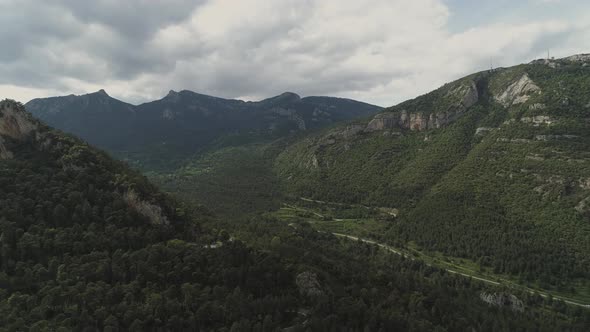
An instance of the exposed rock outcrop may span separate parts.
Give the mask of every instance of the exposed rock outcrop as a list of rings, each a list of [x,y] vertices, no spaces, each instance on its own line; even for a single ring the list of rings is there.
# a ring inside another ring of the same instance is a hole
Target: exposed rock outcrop
[[[529,100],[532,95],[540,93],[541,89],[532,81],[525,72],[519,79],[508,86],[505,90],[498,94],[494,95],[494,99],[505,107],[509,107],[513,105],[520,104],[524,103]]]
[[[577,135],[571,135],[566,134],[562,135],[537,135],[535,136],[535,140],[540,141],[549,141],[563,139],[572,139],[579,138],[579,136]]]
[[[581,178],[583,179],[579,179],[579,187],[583,189],[584,190],[590,190],[590,178]]]
[[[316,155],[314,153],[307,163],[306,168],[312,168],[316,169],[319,168],[319,162]]]
[[[37,122],[27,113],[21,110],[17,106],[16,102],[9,102],[7,103],[3,103],[2,109],[0,109],[0,159],[12,159],[13,154],[6,145],[6,139],[19,140],[24,140],[33,135],[38,127]]]
[[[583,213],[588,211],[589,209],[590,211],[590,197],[586,197],[586,198],[582,200],[575,206],[575,210],[580,213]]]
[[[480,295],[480,299],[486,303],[492,306],[502,307],[506,307],[510,308],[514,312],[524,312],[524,304],[522,300],[518,299],[515,295],[504,293],[491,293],[481,292]]]
[[[530,111],[531,110],[541,110],[546,108],[546,105],[541,103],[536,103],[529,106]]]
[[[394,128],[400,126],[401,120],[401,113],[386,112],[388,113],[381,113],[376,115],[369,123],[366,128],[367,131],[373,131],[384,130],[388,128]]]
[[[590,62],[590,54],[579,54],[571,56],[561,59],[564,60],[572,62],[582,62],[582,63],[586,62]]]
[[[163,224],[165,225],[169,224],[169,220],[163,213],[161,207],[142,200],[140,198],[138,194],[132,190],[128,190],[123,196],[125,201],[129,206],[133,208],[140,214],[144,216],[149,219],[152,224],[157,225]]]
[[[341,136],[345,137],[343,138],[348,138],[356,135],[362,132],[365,128],[363,125],[353,124],[355,125],[350,125],[346,127],[346,129],[340,132]]]
[[[300,293],[306,296],[312,297],[321,295],[324,293],[322,289],[316,273],[307,271],[301,273],[297,275],[295,281]]]
[[[420,131],[445,127],[458,119],[467,109],[475,104],[479,99],[478,89],[474,81],[467,85],[461,85],[450,91],[445,98],[456,98],[460,101],[452,105],[446,111],[429,113],[425,111],[408,112],[406,109],[399,112],[386,112],[378,114],[370,121],[365,130],[368,131],[376,131],[399,128]]]
[[[554,123],[554,121],[551,117],[544,115],[538,115],[540,116],[524,117],[521,118],[521,122],[528,123],[530,123],[536,126],[543,124],[549,124],[547,125]]]
[[[495,128],[485,127],[480,127],[476,129],[475,135],[478,136],[483,136],[485,135],[494,129]]]

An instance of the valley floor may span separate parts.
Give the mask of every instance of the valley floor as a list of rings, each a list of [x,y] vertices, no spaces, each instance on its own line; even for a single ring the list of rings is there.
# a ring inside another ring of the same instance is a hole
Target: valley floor
[[[339,203],[312,200],[307,198],[300,198],[302,205],[294,203],[290,204],[284,203],[280,209],[269,214],[288,223],[292,227],[297,227],[297,222],[308,222],[318,231],[328,233],[343,239],[362,242],[375,245],[386,251],[409,259],[422,261],[427,265],[443,269],[450,273],[466,277],[492,285],[505,287],[538,295],[542,297],[560,300],[571,305],[590,309],[590,285],[581,281],[572,283],[576,293],[543,289],[537,285],[521,283],[514,276],[496,274],[472,261],[462,258],[450,257],[437,252],[429,252],[422,250],[414,243],[409,243],[394,245],[389,244],[382,240],[376,240],[379,235],[384,233],[393,219],[387,220],[375,216],[355,218],[337,218],[339,214],[328,206],[345,206]],[[386,208],[376,208],[384,214],[391,216]],[[352,208],[369,209],[373,208],[360,205]]]

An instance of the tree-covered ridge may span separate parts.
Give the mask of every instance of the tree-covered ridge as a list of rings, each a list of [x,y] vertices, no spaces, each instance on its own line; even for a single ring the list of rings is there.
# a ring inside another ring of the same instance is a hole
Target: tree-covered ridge
[[[208,149],[214,148],[218,141],[238,136],[250,141],[270,140],[289,135],[295,132],[324,127],[340,121],[374,114],[379,111],[380,107],[348,99],[327,97],[301,97],[293,93],[284,93],[278,96],[255,102],[213,97],[185,90],[178,92],[172,91],[162,99],[135,106],[116,100],[102,90],[98,92],[82,95],[34,99],[26,104],[27,110],[50,125],[79,137],[144,170],[168,170],[182,164],[185,159]]]
[[[438,90],[389,109],[384,113],[407,111],[428,114],[447,104],[446,96],[467,81],[474,81],[478,89],[478,100],[458,117],[438,129],[418,130],[395,125],[369,126],[366,122],[332,128],[317,135],[308,137],[289,147],[278,158],[274,166],[283,179],[287,191],[299,196],[323,200],[398,208],[400,212],[393,231],[385,237],[391,241],[414,242],[425,248],[479,261],[483,268],[516,276],[526,282],[538,282],[545,287],[565,290],[576,284],[585,285],[574,291],[587,292],[590,267],[590,227],[588,216],[590,188],[586,183],[590,177],[590,67],[587,62],[565,60],[543,61],[476,74],[447,85]]]
[[[234,310],[232,306],[245,305],[259,301],[261,307],[257,311],[265,316],[292,306],[293,281],[287,272],[278,267],[275,259],[253,252],[239,243],[229,243],[215,250],[207,248],[217,237],[204,235],[195,222],[200,215],[181,209],[167,197],[161,194],[139,174],[74,138],[62,134],[37,123],[39,129],[22,140],[5,140],[14,156],[0,162],[0,244],[1,248],[0,273],[0,329],[13,330],[99,330],[209,329],[228,325],[252,314]],[[2,101],[0,110],[9,109],[24,114],[23,106],[11,101]],[[235,294],[235,299],[224,301],[225,295]],[[222,314],[233,311],[233,317]]]
[[[77,139],[46,127],[26,114],[18,103],[3,100],[0,110],[11,109],[10,117],[20,113],[26,121],[35,121],[35,130],[17,139],[2,135],[12,157],[0,160],[0,331],[148,331],[163,330],[242,331],[274,331],[288,328],[293,331],[390,330],[430,331],[435,330],[560,330],[583,331],[590,318],[584,311],[577,311],[558,301],[546,301],[535,295],[518,294],[526,310],[521,312],[501,303],[491,306],[480,300],[482,292],[502,294],[502,289],[485,289],[484,285],[454,276],[417,262],[386,254],[367,244],[341,241],[330,235],[316,232],[303,222],[288,226],[274,219],[258,218],[245,220],[232,230],[235,236],[253,245],[256,249],[249,248],[223,231],[202,230],[196,222],[210,218],[200,211],[179,208],[178,204],[159,192],[140,175]],[[1,110],[0,129],[8,117]]]

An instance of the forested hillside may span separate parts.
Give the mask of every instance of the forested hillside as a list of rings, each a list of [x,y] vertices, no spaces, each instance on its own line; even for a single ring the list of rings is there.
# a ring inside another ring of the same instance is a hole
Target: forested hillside
[[[233,224],[214,220],[206,211],[184,208],[153,187],[144,177],[77,139],[51,129],[34,119],[16,102],[3,100],[0,104],[0,247],[0,330],[63,331],[136,331],[163,330],[272,331],[287,328],[293,331],[380,330],[491,330],[506,329],[583,331],[590,319],[586,311],[569,308],[559,301],[545,300],[532,294],[522,293],[506,302],[504,290],[452,275],[418,262],[387,254],[370,245],[338,240],[332,235],[316,232],[306,223],[286,225],[280,221],[260,217],[244,221],[230,234],[217,227]]]
[[[198,221],[208,217],[202,211],[186,211],[154,188],[144,177],[75,138],[53,131],[30,117],[17,102],[3,101],[0,105],[0,134],[3,150],[7,152],[0,162],[0,242],[1,246],[0,277],[0,329],[15,330],[96,330],[100,330],[207,329],[218,328],[249,317],[252,313],[240,313],[231,306],[247,306],[256,300],[259,305],[258,313],[264,316],[296,307],[294,281],[274,257],[254,252],[238,242],[229,242],[214,250],[207,248],[218,239],[227,241],[226,236],[201,232]],[[232,316],[222,316],[223,310],[233,312]],[[230,294],[234,294],[235,298],[224,300]]]
[[[329,201],[399,209],[399,214],[388,234],[382,237],[392,243],[415,244],[422,248],[472,260],[498,274],[506,274],[548,289],[558,289],[590,299],[590,223],[589,215],[590,185],[590,56],[582,55],[563,59],[535,61],[529,64],[478,73],[446,85],[435,91],[385,110],[370,121],[359,121],[326,130],[319,134],[307,137],[286,149],[276,161],[275,168],[284,181],[286,190],[294,195]]]
[[[172,91],[162,99],[135,106],[120,101],[108,95],[104,90],[89,94],[35,99],[26,104],[27,110],[50,125],[69,133],[76,135],[97,146],[143,170],[172,170],[188,159],[219,147],[239,143],[267,141],[302,131],[324,127],[343,120],[372,115],[381,109],[380,107],[348,99],[327,97],[301,97],[293,93],[286,93],[256,102],[252,102],[208,96],[185,90],[178,92]]]

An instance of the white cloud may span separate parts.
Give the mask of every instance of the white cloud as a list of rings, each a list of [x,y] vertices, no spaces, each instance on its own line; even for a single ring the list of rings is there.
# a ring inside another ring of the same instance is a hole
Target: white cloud
[[[171,89],[186,89],[226,97],[264,98],[287,90],[306,95],[332,95],[349,97],[384,105],[389,105],[428,91],[450,80],[488,67],[491,57],[497,65],[512,65],[543,54],[549,48],[562,52],[579,53],[589,46],[585,37],[590,30],[586,20],[570,23],[562,19],[531,19],[508,23],[497,22],[457,32],[449,29],[450,9],[440,0],[371,0],[365,1],[339,0],[286,0],[276,1],[254,0],[209,0],[198,6],[187,6],[188,1],[178,0],[176,5],[185,9],[163,7],[158,3],[136,0],[121,9],[111,0],[90,7],[61,0],[68,5],[61,8],[67,28],[56,26],[55,19],[47,20],[48,29],[30,42],[22,43],[23,38],[40,30],[44,25],[25,15],[25,34],[0,32],[0,41],[9,40],[18,46],[13,55],[0,56],[0,83],[13,88],[1,91],[17,91],[19,86],[34,87],[19,92],[25,99],[47,94],[40,91],[68,93],[105,88],[112,95],[134,102],[158,98]],[[58,12],[55,6],[46,5],[22,7],[20,13]],[[0,11],[17,5],[12,1],[0,0]],[[123,11],[113,17],[108,16],[109,9]],[[154,21],[148,25],[143,18]]]

